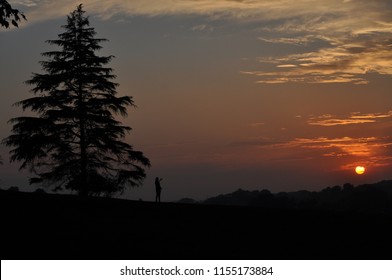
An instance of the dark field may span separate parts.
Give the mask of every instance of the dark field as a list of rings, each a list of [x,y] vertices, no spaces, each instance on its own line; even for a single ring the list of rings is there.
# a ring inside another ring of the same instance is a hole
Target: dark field
[[[271,209],[257,207],[205,205],[199,204],[157,203],[101,198],[83,198],[72,196],[0,191],[1,215],[1,259],[392,259],[392,220],[390,214],[328,211],[317,210]]]

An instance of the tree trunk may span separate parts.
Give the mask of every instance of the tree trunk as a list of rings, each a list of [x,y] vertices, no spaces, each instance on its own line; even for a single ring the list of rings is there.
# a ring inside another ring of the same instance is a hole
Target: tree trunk
[[[79,112],[79,126],[80,134],[79,132],[80,138],[80,168],[81,168],[80,172],[81,179],[80,177],[79,184],[80,192],[79,192],[81,196],[88,196],[89,190],[88,182],[87,161],[87,149],[85,125],[85,113],[83,93],[82,87],[82,83],[83,82],[79,81],[79,90],[78,94],[79,104],[78,108]]]
[[[85,126],[84,119],[80,119],[80,158],[81,176],[80,185],[81,183],[80,190],[80,195],[83,196],[87,196],[88,194],[88,189],[89,189],[87,177],[87,152],[86,143]]]

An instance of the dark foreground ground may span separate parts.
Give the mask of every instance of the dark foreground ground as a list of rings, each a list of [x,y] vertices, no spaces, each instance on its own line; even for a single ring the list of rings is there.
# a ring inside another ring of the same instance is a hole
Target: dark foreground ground
[[[159,204],[124,200],[96,198],[84,199],[72,196],[0,191],[1,219],[1,244],[0,251],[1,259],[392,259],[392,220],[389,215],[379,214],[362,214],[354,212],[328,212],[304,210],[272,209],[232,206],[196,205],[169,203]]]

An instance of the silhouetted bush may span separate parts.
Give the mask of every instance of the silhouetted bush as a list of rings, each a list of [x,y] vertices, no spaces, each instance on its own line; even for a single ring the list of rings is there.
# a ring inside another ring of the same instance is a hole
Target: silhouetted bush
[[[275,198],[274,196],[269,190],[263,189],[258,195],[252,203],[253,205],[257,205],[258,206],[272,208],[276,206],[275,203]]]
[[[34,193],[37,194],[46,194],[46,191],[45,190],[41,188],[37,188]]]
[[[229,205],[250,205],[255,198],[260,193],[257,191],[248,191],[240,189],[238,189],[238,190],[232,193],[221,195],[211,198],[207,199],[204,203],[208,204]]]
[[[354,185],[353,185],[350,183],[345,183],[343,186],[343,191],[346,192],[350,192],[354,190]]]
[[[8,188],[8,191],[15,192],[19,192],[19,187],[15,186],[12,186]]]
[[[197,203],[197,201],[191,198],[183,198],[179,200],[178,203],[191,204]]]

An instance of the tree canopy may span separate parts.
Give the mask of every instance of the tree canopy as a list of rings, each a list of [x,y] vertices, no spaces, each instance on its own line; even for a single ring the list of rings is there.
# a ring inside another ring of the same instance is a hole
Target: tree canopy
[[[105,66],[112,60],[113,56],[99,56],[95,53],[102,48],[100,43],[108,40],[96,38],[96,32],[90,25],[82,6],[80,4],[67,18],[67,23],[62,27],[66,30],[58,35],[58,39],[46,41],[51,45],[56,46],[60,49],[41,54],[48,60],[40,61],[44,74],[34,73],[26,83],[31,86],[34,97],[17,102],[16,105],[35,112],[37,116],[23,116],[9,120],[13,125],[12,134],[2,141],[7,145],[14,147],[11,151],[11,161],[21,161],[21,169],[26,168],[37,176],[30,179],[30,184],[43,183],[53,186],[55,190],[62,189],[76,190],[82,195],[100,194],[111,195],[117,192],[122,192],[126,186],[140,186],[146,175],[144,169],[150,166],[150,161],[139,151],[135,151],[131,145],[125,142],[125,136],[131,131],[130,127],[122,125],[114,116],[127,116],[127,106],[135,106],[131,96],[117,96],[117,83],[113,82],[114,78],[113,69]]]
[[[22,18],[26,20],[26,19],[25,15],[18,10],[13,8],[12,7],[6,0],[0,0],[0,24],[2,27],[9,28],[10,24],[10,22],[13,26],[18,27],[18,22],[20,22]]]

